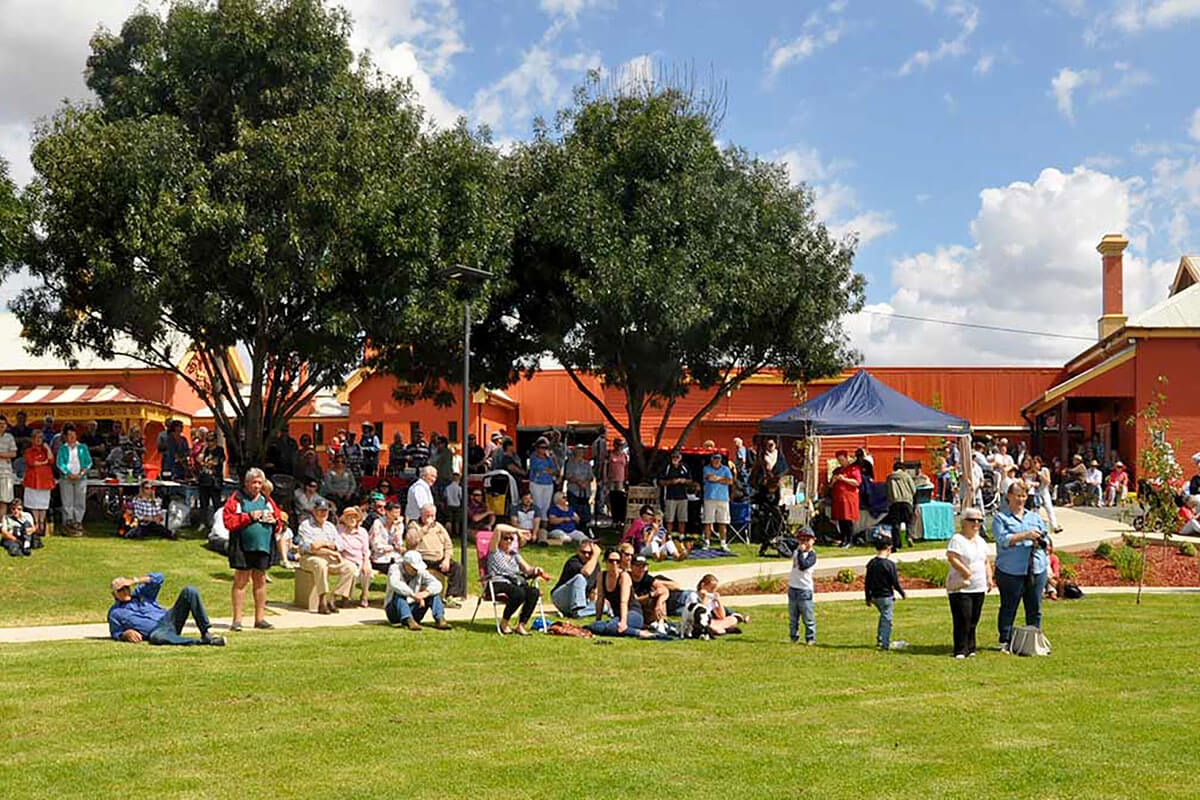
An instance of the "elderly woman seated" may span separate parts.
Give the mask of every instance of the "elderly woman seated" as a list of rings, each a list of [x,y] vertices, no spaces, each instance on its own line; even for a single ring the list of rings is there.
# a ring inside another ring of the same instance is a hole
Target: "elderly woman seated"
[[[547,515],[547,538],[551,540],[562,541],[582,542],[587,538],[586,534],[577,528],[580,521],[579,515],[571,508],[565,493],[558,492],[553,495],[553,500]]]
[[[413,550],[406,552],[401,560],[392,564],[389,569],[384,608],[389,622],[394,625],[402,625],[413,631],[421,631],[420,620],[432,609],[435,622],[433,628],[440,630],[450,630],[451,626],[445,619],[445,609],[440,594],[443,586],[428,570],[418,551]]]
[[[373,568],[385,574],[392,563],[400,560],[405,549],[404,540],[406,530],[402,504],[396,500],[391,500],[386,503],[384,516],[374,518],[369,534],[370,553]]]
[[[515,633],[523,636],[530,635],[526,627],[540,598],[540,590],[529,582],[529,578],[549,580],[550,576],[542,569],[529,565],[519,554],[511,551],[516,534],[506,531],[496,534],[491,540],[486,566],[486,575],[496,595],[504,595],[506,599],[500,629],[502,635],[512,634],[509,620],[519,608],[521,613]]]

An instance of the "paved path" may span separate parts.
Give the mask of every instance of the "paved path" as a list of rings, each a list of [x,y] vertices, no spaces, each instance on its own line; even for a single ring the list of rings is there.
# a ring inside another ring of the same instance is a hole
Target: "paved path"
[[[381,609],[377,607],[344,609],[337,615],[310,614],[286,604],[271,603],[269,607],[272,624],[280,630],[386,624]],[[1091,513],[1060,509],[1058,518],[1065,531],[1055,536],[1056,546],[1062,549],[1086,549],[1102,541],[1116,538],[1130,529],[1119,522]],[[781,558],[768,561],[723,565],[717,560],[706,562],[704,566],[669,570],[671,577],[686,586],[695,584],[706,573],[713,573],[723,582],[751,579],[760,576],[786,575],[790,568],[789,562]],[[106,622],[87,624],[0,628],[0,644],[25,642],[82,639],[109,639]],[[870,556],[859,555],[842,557],[823,557],[818,563],[818,576],[832,575],[846,566],[861,572]],[[739,595],[735,604],[740,606],[786,604],[785,594]],[[459,609],[447,609],[447,619],[453,623],[469,621],[477,601],[472,597]],[[934,550],[900,551],[894,558],[903,561],[942,557],[942,551]],[[816,595],[818,602],[860,600],[859,592],[823,592]],[[1136,589],[1132,587],[1085,587],[1085,592],[1092,594],[1127,593]],[[1146,587],[1145,593],[1200,593],[1200,588]],[[912,597],[942,597],[945,591],[938,589],[910,591]],[[214,618],[214,629],[224,630],[230,620]],[[488,620],[492,611],[485,603],[479,612],[480,619]],[[236,636],[265,635],[248,629]],[[548,614],[554,610],[547,600]]]

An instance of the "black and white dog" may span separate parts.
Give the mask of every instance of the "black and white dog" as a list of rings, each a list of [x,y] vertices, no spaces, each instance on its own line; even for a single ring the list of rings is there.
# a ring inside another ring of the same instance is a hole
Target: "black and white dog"
[[[714,637],[710,626],[711,616],[709,609],[700,602],[698,595],[688,599],[685,603],[681,613],[680,637],[686,639],[695,639],[708,640]]]

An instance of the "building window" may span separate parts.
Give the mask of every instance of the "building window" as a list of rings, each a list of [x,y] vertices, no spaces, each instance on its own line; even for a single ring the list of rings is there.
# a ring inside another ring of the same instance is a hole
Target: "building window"
[[[383,423],[381,421],[377,421],[373,423],[374,427],[374,431],[376,435],[381,443],[385,440],[384,427]]]
[[[448,439],[452,442],[458,442],[458,424],[455,420],[448,422]]]
[[[313,423],[313,439],[314,445],[320,445],[324,444],[324,431],[322,423]]]

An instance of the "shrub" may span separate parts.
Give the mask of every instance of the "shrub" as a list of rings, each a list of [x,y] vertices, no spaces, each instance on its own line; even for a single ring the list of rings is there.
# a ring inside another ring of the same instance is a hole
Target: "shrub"
[[[914,562],[901,562],[897,564],[898,571],[902,576],[923,580],[934,586],[941,587],[945,586],[949,570],[949,563],[940,559],[924,559]]]
[[[1071,565],[1078,564],[1081,560],[1080,556],[1074,553],[1066,551],[1056,551],[1057,554],[1062,565]]]
[[[1111,560],[1121,578],[1126,581],[1135,582],[1142,578],[1145,565],[1142,552],[1132,547],[1122,547],[1113,550]]]
[[[1098,557],[1103,558],[1108,560],[1112,560],[1114,549],[1110,542],[1104,541],[1099,544],[1095,549],[1094,554]]]
[[[785,580],[782,576],[774,575],[770,575],[760,572],[755,578],[755,584],[757,589],[760,593],[769,594],[779,593],[784,588]]]
[[[852,568],[843,568],[838,571],[835,578],[837,582],[848,585],[854,582],[856,574]]]
[[[1077,572],[1074,566],[1063,564],[1060,567],[1060,578],[1063,580],[1073,581],[1077,578]]]
[[[1195,546],[1190,542],[1183,542],[1178,545],[1177,552],[1181,555],[1187,557],[1195,557],[1197,552]]]
[[[1123,533],[1122,538],[1123,544],[1127,547],[1139,549],[1143,546],[1143,542],[1142,538],[1134,534],[1128,533]]]

